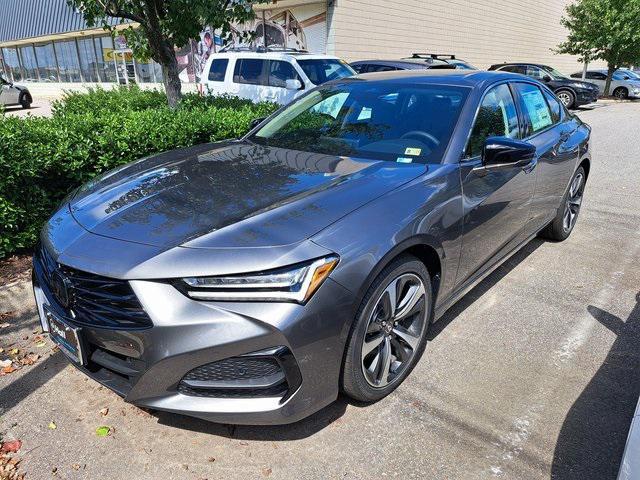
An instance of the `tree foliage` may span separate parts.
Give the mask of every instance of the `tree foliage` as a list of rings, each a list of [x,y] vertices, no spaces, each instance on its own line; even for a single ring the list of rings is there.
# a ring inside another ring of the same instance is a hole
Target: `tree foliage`
[[[174,48],[186,45],[190,40],[198,38],[200,33],[207,27],[221,29],[224,37],[230,33],[230,23],[241,23],[254,17],[253,4],[261,2],[250,0],[67,0],[70,5],[81,12],[89,26],[100,26],[113,32],[114,28],[111,24],[110,18],[118,19],[121,24],[130,23],[121,32],[125,37],[136,58],[145,59],[151,58],[162,66],[164,79],[169,105],[176,106],[181,98],[181,88],[178,76],[179,72]]]
[[[605,60],[608,66],[608,78],[604,93],[608,95],[612,74],[620,67],[640,63],[640,0],[579,0],[566,6],[566,14],[560,22],[569,30],[567,40],[558,45],[556,52],[580,56],[581,61]]]

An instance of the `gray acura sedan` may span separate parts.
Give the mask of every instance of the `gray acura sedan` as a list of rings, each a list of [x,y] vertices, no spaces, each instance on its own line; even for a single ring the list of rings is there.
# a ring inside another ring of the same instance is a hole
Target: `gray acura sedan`
[[[113,170],[71,193],[44,227],[34,259],[34,289],[44,329],[78,368],[134,404],[225,423],[272,424],[298,421],[334,401],[340,391],[359,401],[373,402],[389,394],[405,380],[424,352],[430,325],[477,283],[539,233],[552,240],[567,239],[576,223],[590,166],[589,127],[565,109],[548,88],[532,79],[507,73],[441,70],[368,74],[327,83],[258,123],[245,138],[166,152]]]

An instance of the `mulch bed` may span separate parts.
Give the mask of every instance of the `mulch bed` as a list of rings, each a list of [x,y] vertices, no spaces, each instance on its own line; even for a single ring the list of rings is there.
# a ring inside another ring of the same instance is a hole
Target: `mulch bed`
[[[6,285],[14,282],[18,280],[26,280],[30,278],[31,272],[31,254],[19,254],[0,260],[0,286]]]

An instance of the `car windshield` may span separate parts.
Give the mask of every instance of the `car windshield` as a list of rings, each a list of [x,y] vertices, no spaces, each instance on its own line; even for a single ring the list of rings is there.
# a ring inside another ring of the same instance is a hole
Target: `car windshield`
[[[553,78],[558,80],[567,78],[566,76],[557,70],[551,67],[547,66],[542,66],[543,69],[550,74]]]
[[[336,59],[297,59],[298,63],[310,81],[317,85],[333,80],[351,76],[357,73],[344,61]]]
[[[405,163],[439,163],[448,144],[461,110],[469,92],[469,88],[439,85],[415,85],[350,81],[340,85],[324,87],[311,92],[282,111],[248,139],[262,145],[333,155],[359,157]]]
[[[634,71],[630,70],[620,70],[625,74],[629,76],[633,79],[636,80],[640,80],[640,74]]]
[[[640,76],[634,72],[633,72],[629,70],[619,70],[615,71],[612,78],[615,80],[636,80],[640,79]]]

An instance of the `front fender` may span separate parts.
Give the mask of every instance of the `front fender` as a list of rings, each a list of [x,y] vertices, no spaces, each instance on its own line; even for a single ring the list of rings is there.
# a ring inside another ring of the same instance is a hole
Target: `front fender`
[[[356,299],[353,310],[354,317],[364,296],[376,277],[385,266],[404,251],[417,245],[427,245],[435,250],[440,260],[441,268],[441,278],[437,304],[449,295],[454,286],[461,246],[462,222],[462,200],[458,164],[429,165],[427,173],[413,181],[382,196],[348,215],[313,237],[312,241],[340,255],[341,262],[331,276],[334,280],[353,292]]]

